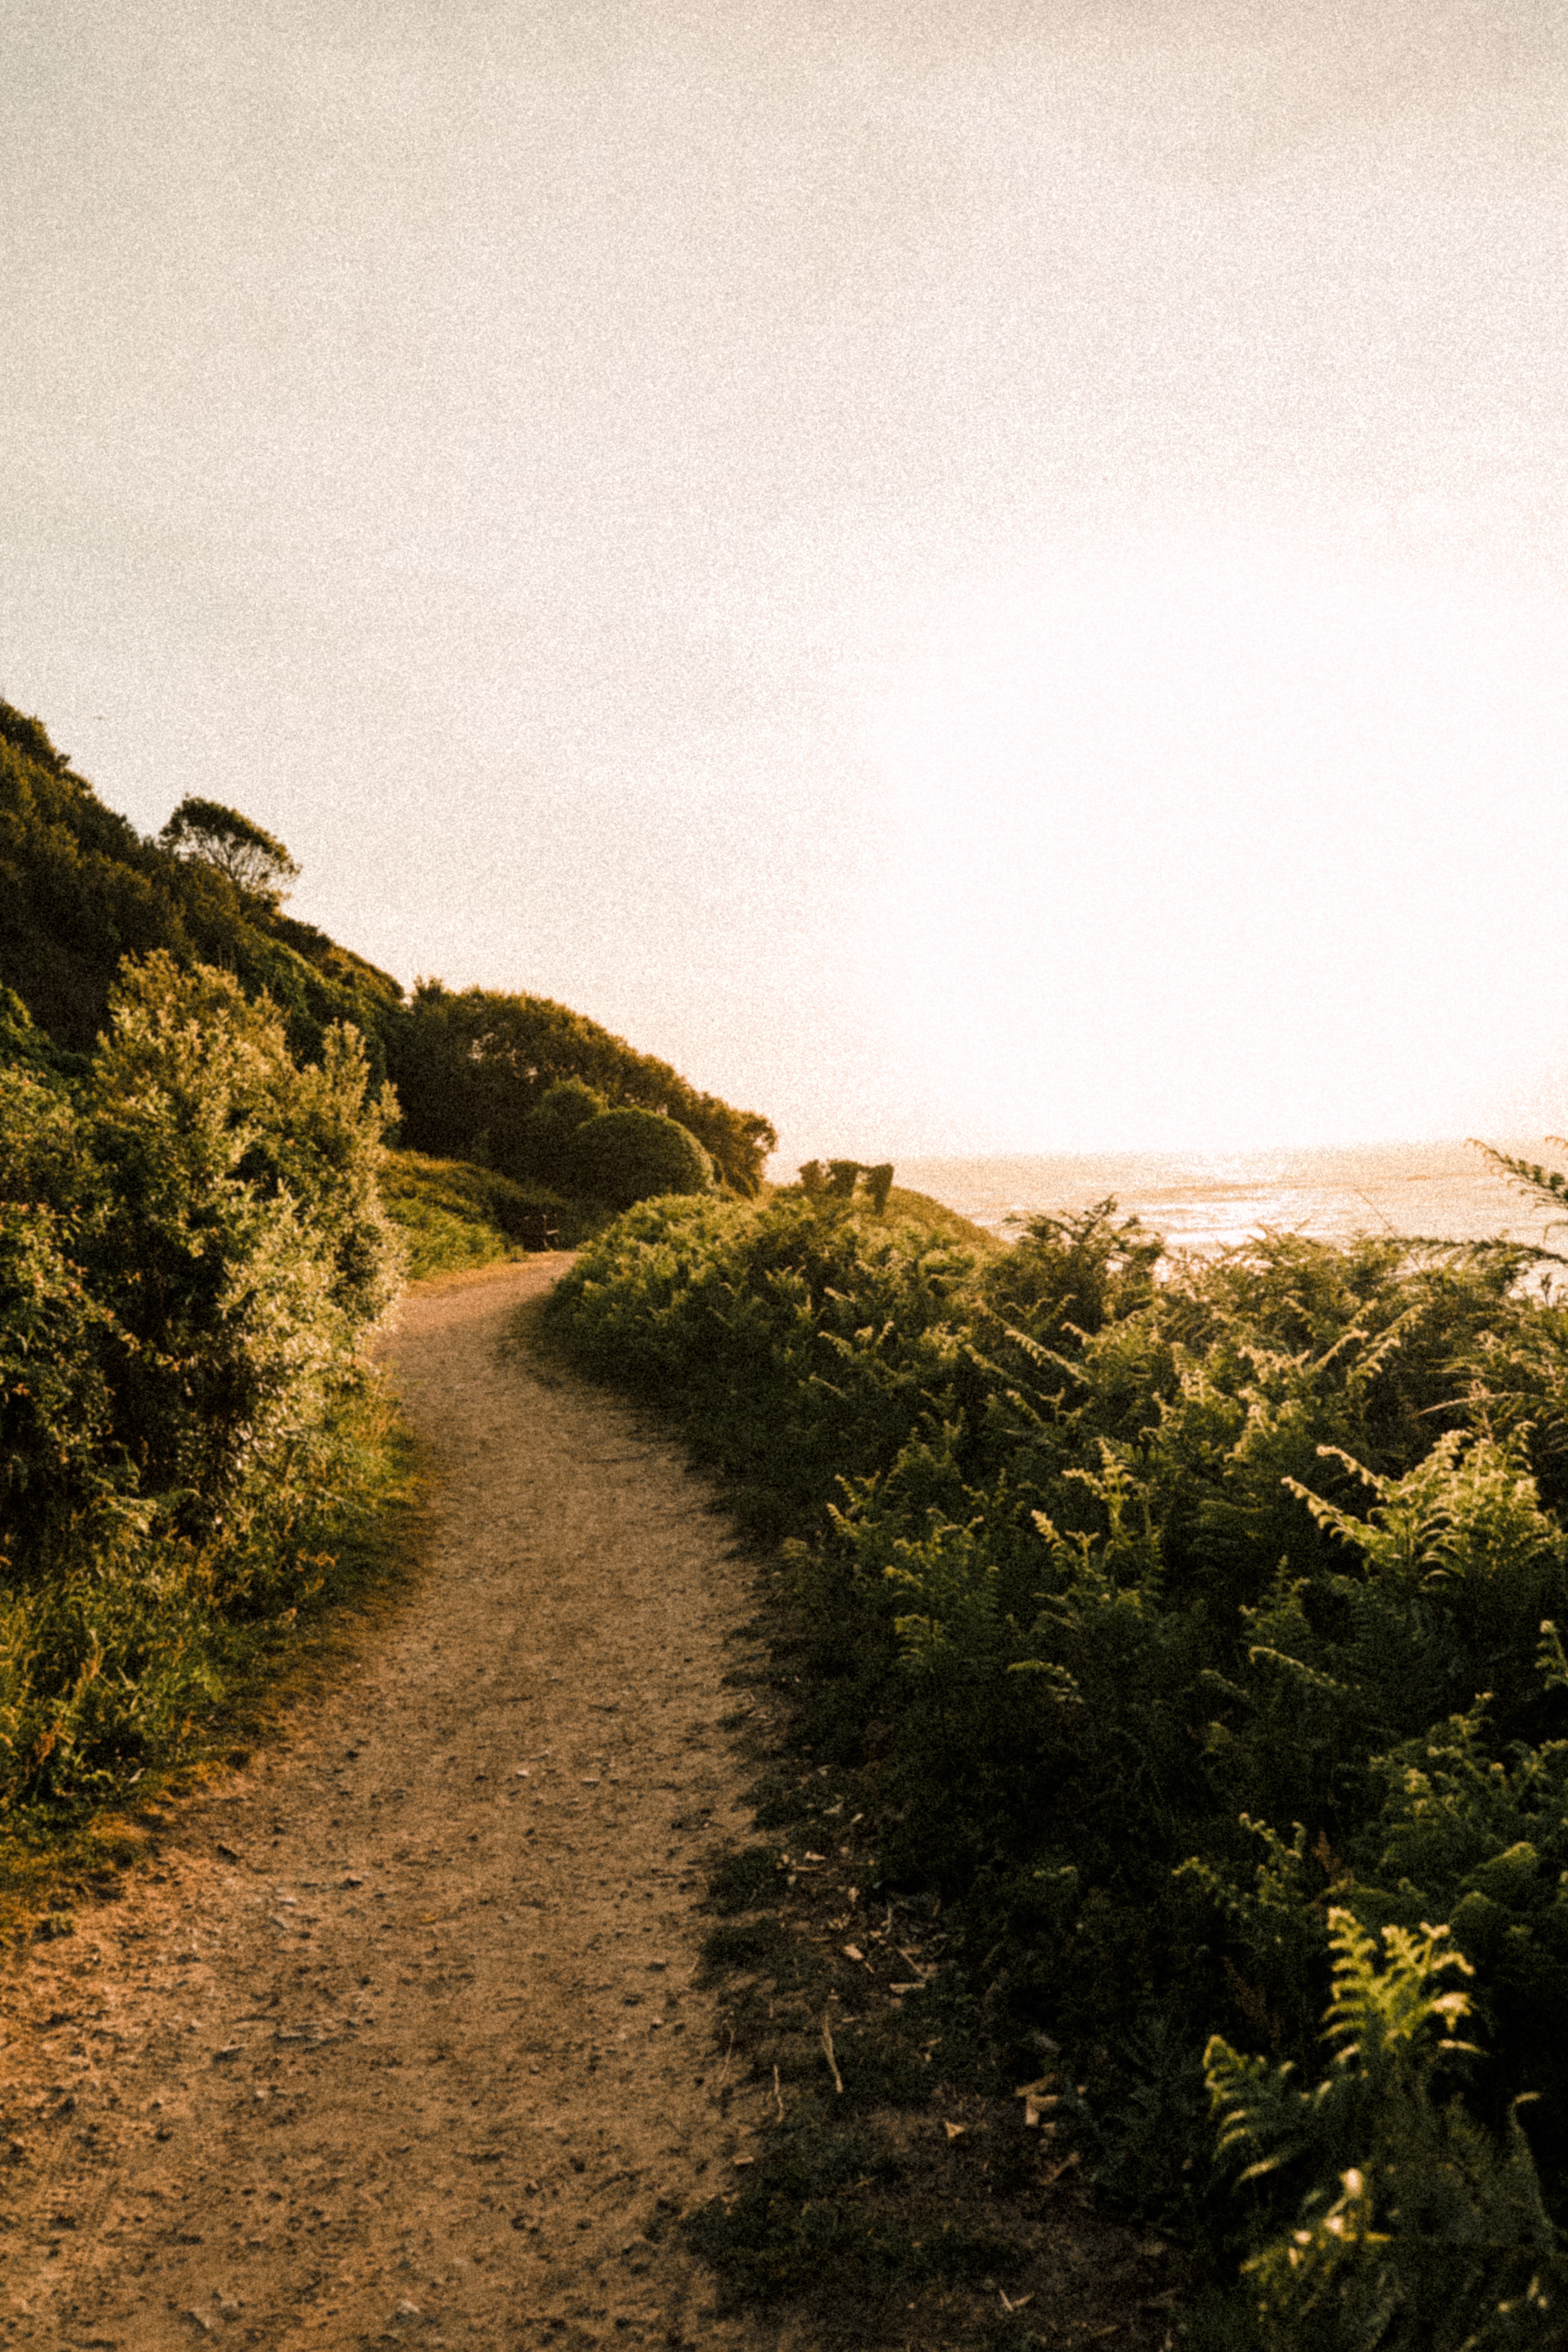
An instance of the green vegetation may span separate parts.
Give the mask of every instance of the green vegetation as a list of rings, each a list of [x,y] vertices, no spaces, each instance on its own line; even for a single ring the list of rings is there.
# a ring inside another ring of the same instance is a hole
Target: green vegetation
[[[15,992],[49,1047],[87,1055],[102,1030],[122,959],[164,950],[183,971],[202,964],[231,972],[250,999],[265,993],[283,1015],[294,1057],[316,1062],[332,1024],[347,1022],[361,1032],[374,1081],[391,1076],[397,1090],[403,1145],[426,1156],[479,1163],[522,1183],[559,1189],[573,1087],[598,1111],[632,1106],[678,1121],[701,1144],[727,1190],[752,1195],[776,1138],[768,1121],[694,1089],[672,1068],[563,1006],[542,998],[422,982],[408,1000],[395,979],[280,910],[280,897],[298,871],[285,846],[247,815],[212,801],[184,798],[156,841],[145,840],[101,803],[36,720],[0,701],[0,984]]]
[[[574,1131],[566,1164],[574,1191],[616,1210],[629,1208],[643,1200],[665,1194],[690,1194],[708,1192],[712,1185],[710,1162],[698,1141],[675,1120],[634,1107],[606,1111],[584,1122]]]
[[[187,796],[154,841],[107,809],[37,720],[0,702],[0,1877],[14,1886],[26,1854],[62,1851],[99,1809],[195,1753],[280,1643],[389,1553],[385,1528],[408,1491],[406,1451],[362,1349],[403,1277],[480,1265],[521,1250],[542,1215],[570,1241],[603,1219],[533,1171],[564,1171],[577,1126],[631,1106],[684,1156],[700,1150],[672,1120],[700,1131],[732,1188],[754,1188],[773,1133],[566,1009],[536,999],[422,986],[410,1003],[396,981],[280,910],[298,869],[284,845],[237,809]]]
[[[526,1248],[536,1220],[542,1214],[560,1228],[568,1247],[586,1220],[548,1187],[519,1185],[490,1170],[395,1150],[384,1155],[379,1184],[386,1215],[402,1240],[410,1280],[465,1270],[516,1257]]]
[[[894,1184],[889,1187],[885,1213],[898,1223],[919,1228],[934,1238],[956,1243],[987,1256],[1005,1246],[997,1237],[960,1213],[921,1192]]]
[[[109,1031],[79,1070],[58,1070],[15,997],[7,1002],[0,1091],[0,1801],[9,1836],[25,1845],[72,1826],[145,1770],[179,1759],[248,1671],[337,1580],[399,1482],[385,1412],[361,1343],[394,1297],[401,1265],[376,1188],[389,1097],[374,1088],[357,1030],[329,1028],[313,1067],[295,1063],[278,1012],[247,1000],[234,976],[157,954],[126,966],[110,1003]]]
[[[201,963],[232,971],[249,997],[265,991],[284,1016],[295,1056],[316,1058],[333,1023],[349,1022],[363,1035],[374,1076],[384,1075],[384,1030],[401,1004],[399,983],[310,928],[282,917],[269,898],[249,892],[208,856],[184,855],[140,837],[125,820],[110,811],[54,748],[41,725],[0,702],[0,984],[14,989],[39,1030],[58,1049],[87,1055],[103,1028],[121,961],[163,950],[184,970]]]
[[[810,1198],[828,1198],[846,1202],[859,1194],[878,1216],[883,1213],[889,1205],[895,1171],[891,1162],[869,1166],[847,1159],[835,1159],[825,1163],[813,1160],[799,1169],[800,1190]]]
[[[897,1222],[917,1226],[931,1235],[959,1242],[987,1255],[1004,1246],[994,1234],[931,1196],[894,1184],[895,1169],[890,1162],[869,1167],[852,1160],[836,1160],[826,1163],[813,1160],[798,1170],[799,1186],[768,1188],[771,1194],[800,1192],[811,1201],[855,1201],[879,1219],[889,1215]]]
[[[199,858],[226,875],[241,892],[276,905],[299,876],[299,868],[282,844],[235,808],[188,795],[177,807],[158,835],[161,845],[177,854]]]
[[[890,1210],[881,1217],[822,1188],[748,1202],[670,1199],[634,1208],[583,1255],[552,1298],[553,1329],[579,1363],[674,1408],[754,1536],[785,1539],[778,1675],[795,1677],[800,1748],[876,1825],[870,1883],[942,1904],[944,2000],[971,2017],[994,2076],[1034,2083],[1058,2146],[1119,2203],[1177,2233],[1211,2283],[1206,2340],[1289,2348],[1486,2347],[1561,2341],[1568,2140],[1568,1663],[1554,1629],[1568,1608],[1568,1306],[1522,1280],[1531,1252],[1363,1238],[1340,1248],[1275,1234],[1207,1262],[1178,1259],[1115,1208],[1033,1223],[1012,1251],[968,1249]],[[782,2263],[793,2231],[784,2181],[767,2226]]]
[[[640,1108],[679,1122],[710,1157],[722,1185],[743,1197],[755,1194],[776,1135],[768,1121],[692,1089],[668,1065],[639,1053],[590,1021],[547,999],[473,989],[457,994],[436,982],[424,982],[387,1031],[389,1070],[398,1089],[406,1145],[433,1155],[479,1158],[519,1181],[551,1181],[560,1163],[551,1156],[561,1141],[562,1082],[576,1080],[605,1107]]]
[[[609,1107],[605,1097],[581,1079],[567,1078],[550,1086],[529,1114],[525,1126],[522,1159],[536,1181],[561,1186],[568,1182],[574,1139],[583,1126],[605,1112]]]

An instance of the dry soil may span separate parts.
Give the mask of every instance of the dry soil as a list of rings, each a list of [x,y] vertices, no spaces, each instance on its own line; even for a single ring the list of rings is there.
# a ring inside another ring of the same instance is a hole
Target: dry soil
[[[415,1589],[333,1685],[296,1706],[281,1741],[169,1815],[156,1853],[65,1940],[34,1947],[6,1983],[1,2305],[9,2342],[142,2352],[216,2339],[269,2347],[660,2344],[742,2352],[783,2340],[761,2324],[715,2316],[710,2279],[685,2256],[668,2213],[742,2177],[756,2095],[731,2081],[697,1962],[705,1859],[742,1826],[739,1769],[718,1727],[747,1600],[728,1530],[676,1450],[635,1411],[505,1348],[520,1307],[547,1288],[562,1261],[541,1259],[411,1295],[386,1352],[394,1378],[440,1470],[428,1553]]]

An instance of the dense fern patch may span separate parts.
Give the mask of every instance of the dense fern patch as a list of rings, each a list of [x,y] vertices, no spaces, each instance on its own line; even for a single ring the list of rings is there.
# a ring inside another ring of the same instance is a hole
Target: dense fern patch
[[[940,1897],[952,1956],[1001,2050],[1045,2034],[1065,2053],[1039,2114],[1110,2196],[1182,2234],[1256,2340],[1272,2347],[1482,2345],[1560,2341],[1568,2176],[1568,1678],[1554,1628],[1568,1609],[1568,1313],[1515,1251],[1363,1238],[1340,1248],[1276,1234],[1210,1261],[1177,1260],[1111,1203],[1076,1220],[1037,1219],[1015,1250],[991,1255],[820,1193],[782,1192],[766,1204],[659,1201],[629,1213],[585,1254],[553,1297],[554,1328],[580,1363],[672,1406],[754,1534],[784,1541],[802,1748],[857,1780],[875,1805],[879,1883]]]

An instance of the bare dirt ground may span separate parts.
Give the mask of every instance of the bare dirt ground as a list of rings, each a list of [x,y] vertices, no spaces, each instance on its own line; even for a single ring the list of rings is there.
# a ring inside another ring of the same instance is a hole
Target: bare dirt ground
[[[728,2082],[711,1999],[695,1983],[706,1855],[740,1829],[741,1768],[718,1727],[747,1596],[726,1528],[669,1443],[632,1409],[500,1351],[521,1302],[546,1289],[562,1263],[544,1258],[413,1295],[386,1354],[414,1423],[434,1445],[441,1475],[428,1560],[411,1595],[363,1645],[347,1680],[299,1706],[281,1743],[169,1814],[156,1852],[65,1940],[34,1947],[5,1983],[0,2308],[8,2342],[142,2352],[220,2338],[286,2351],[407,2341],[435,2347],[652,2343],[743,2352],[785,2340],[762,2324],[715,2316],[710,2284],[659,2218],[742,2177],[757,2093]]]

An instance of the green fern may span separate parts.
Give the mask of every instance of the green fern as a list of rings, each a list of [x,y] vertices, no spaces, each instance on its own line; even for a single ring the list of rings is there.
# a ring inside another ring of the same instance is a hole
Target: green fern
[[[1244,2265],[1269,2352],[1489,2352],[1489,2347],[1560,2342],[1563,2259],[1513,2102],[1500,2145],[1470,2116],[1455,2089],[1439,2097],[1438,2081],[1478,2051],[1457,2033],[1470,2007],[1468,1993],[1447,1979],[1473,1973],[1443,1927],[1384,1927],[1381,1943],[1346,1909],[1329,1912],[1333,1987],[1324,2037],[1336,2047],[1330,2074],[1308,2091],[1295,2088],[1290,2067],[1243,2055],[1215,2035],[1204,2061],[1223,2157],[1238,2165],[1238,2186],[1286,2170],[1309,2180],[1293,2227],[1271,2231]]]

